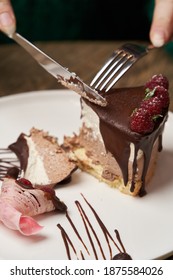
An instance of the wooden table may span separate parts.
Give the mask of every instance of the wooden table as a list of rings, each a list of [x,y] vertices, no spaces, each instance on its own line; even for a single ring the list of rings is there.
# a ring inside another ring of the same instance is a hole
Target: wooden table
[[[26,51],[16,44],[9,45],[0,45],[0,96],[3,96],[22,92],[62,88],[62,86],[50,75],[35,62]],[[115,49],[120,46],[123,42],[104,42],[76,41],[74,42],[51,42],[37,43],[35,44],[49,55],[71,71],[76,73],[78,75],[88,84],[102,65],[112,52]],[[157,49],[151,51],[148,55],[144,57],[128,71],[124,77],[123,76],[116,86],[128,86],[141,85],[154,74],[158,73],[162,73],[167,76],[170,82],[170,91],[173,97],[173,55],[171,56],[163,49]],[[171,97],[170,111],[173,111],[173,101]]]
[[[62,86],[50,75],[44,70],[19,46],[15,44],[9,45],[0,45],[0,96],[5,96],[17,93],[21,93],[31,91],[62,88]],[[104,42],[77,41],[73,42],[39,42],[35,44],[49,55],[71,71],[76,73],[82,79],[88,84],[102,65],[112,52],[115,49],[122,45],[124,43],[118,41]],[[163,49],[157,49],[152,51],[129,70],[126,74],[117,84],[117,86],[128,86],[141,85],[154,74],[162,73],[167,76],[170,82],[170,89],[171,99],[170,110],[173,111],[173,55],[172,57]]]

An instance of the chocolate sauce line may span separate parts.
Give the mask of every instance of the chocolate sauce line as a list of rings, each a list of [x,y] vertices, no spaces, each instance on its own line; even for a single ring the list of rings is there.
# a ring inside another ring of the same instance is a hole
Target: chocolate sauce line
[[[30,194],[35,200],[39,207],[41,207],[41,205],[37,197],[35,196],[37,195],[32,194],[34,193],[29,192]]]
[[[14,166],[15,168],[16,164],[14,164],[18,162],[18,160],[7,158],[9,159],[0,159],[0,162],[6,165],[0,165],[1,166],[3,167],[4,166],[8,167],[7,166],[7,165]]]
[[[130,255],[127,254],[124,246],[120,237],[118,230],[115,230],[116,237],[118,241],[121,246],[122,250],[119,247],[103,223],[94,209],[91,205],[86,199],[82,193],[81,195],[88,206],[91,210],[95,217],[105,237],[109,250],[110,255],[110,259],[131,259]],[[90,243],[96,260],[98,260],[98,257],[94,243],[90,233],[89,229],[91,230],[96,240],[103,258],[104,259],[106,259],[102,246],[99,240],[95,231],[92,226],[90,221],[83,208],[80,202],[79,201],[75,201],[75,203],[79,212],[84,225]],[[58,225],[57,225],[60,230],[63,239],[67,254],[69,260],[71,259],[70,250],[70,246],[73,250],[77,257],[77,253],[75,248],[70,238],[64,229],[59,223]],[[72,227],[76,235],[77,236],[87,252],[89,253],[89,252],[84,242],[72,220],[69,216],[70,215],[66,214],[67,219]],[[118,249],[119,253],[112,257],[112,251],[109,239],[111,240],[117,249]],[[85,259],[82,251],[80,249],[80,254],[82,259],[84,260]]]
[[[90,243],[96,260],[98,260],[98,257],[95,246],[90,233],[87,224],[88,223],[90,228],[92,231],[96,239],[98,244],[99,244],[99,248],[101,248],[102,255],[105,260],[105,257],[98,238],[91,224],[82,207],[78,201],[75,201],[75,202],[77,206],[83,222],[85,227],[86,232]]]
[[[3,171],[7,171],[9,167],[1,165],[0,166],[0,174],[2,170],[3,173]]]
[[[67,211],[66,216],[74,231],[77,236],[83,245],[86,250],[88,254],[89,256],[90,254],[87,247],[82,238],[77,230],[77,229],[73,222],[68,214],[68,213]]]
[[[9,169],[12,168],[16,167],[16,168],[18,167],[17,163],[19,163],[18,159],[17,158],[13,158],[8,156],[4,156],[8,154],[13,154],[13,152],[7,148],[0,148],[0,154],[2,158],[0,158],[0,180],[2,181],[5,176],[6,176]]]
[[[80,252],[82,260],[85,260],[84,256],[81,250]]]
[[[70,245],[73,250],[73,251],[77,257],[77,253],[75,248],[71,240],[66,232],[63,227],[59,224],[57,224],[57,227],[60,229],[61,233],[65,246],[67,254],[69,260],[71,260],[71,257],[69,245],[70,243]]]
[[[105,237],[109,250],[110,254],[110,258],[112,258],[112,251],[111,246],[109,241],[109,237],[110,239],[114,244],[120,253],[121,253],[121,249],[119,247],[116,243],[111,235],[102,221],[94,209],[91,205],[86,199],[83,195],[84,194],[81,194],[83,198],[92,211],[102,231]]]
[[[110,239],[116,247],[119,252],[121,253],[121,250],[113,238],[104,224],[100,218],[97,213],[91,205],[86,199],[83,194],[81,194],[83,198],[92,211],[98,223],[99,224],[102,231],[104,235],[109,249],[111,259],[112,257],[112,251],[111,246],[109,241],[109,237]]]
[[[142,185],[139,194],[139,196],[141,196],[145,195],[146,192],[145,187],[145,179],[148,169],[151,157],[152,151],[152,149],[157,138],[158,138],[158,151],[159,153],[162,149],[162,135],[164,127],[162,124],[161,126],[159,126],[155,132],[153,137],[150,138],[150,141],[147,147],[144,147],[143,151],[144,155],[144,163],[142,175]],[[167,119],[167,117],[166,115],[162,123],[165,123]]]
[[[115,229],[115,231],[116,237],[120,244],[124,253],[126,253],[125,247],[124,246],[120,237],[120,235],[117,229]]]
[[[0,154],[3,154],[12,153],[12,151],[10,149],[6,148],[0,148]]]
[[[158,140],[159,141],[158,144],[158,151],[161,152],[163,148],[162,143],[162,134],[160,134]]]

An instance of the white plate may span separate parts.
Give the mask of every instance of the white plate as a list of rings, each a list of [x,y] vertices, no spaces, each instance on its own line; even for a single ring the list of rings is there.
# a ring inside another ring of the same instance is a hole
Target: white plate
[[[156,173],[149,186],[148,194],[142,198],[136,197],[136,198],[125,195],[116,190],[111,188],[103,183],[99,183],[96,179],[87,174],[78,171],[73,175],[71,183],[57,189],[57,194],[68,206],[70,217],[74,220],[81,235],[87,244],[88,240],[79,213],[75,204],[75,200],[80,201],[84,208],[96,231],[97,231],[97,224],[93,215],[81,196],[81,192],[94,208],[104,223],[111,234],[114,235],[114,229],[118,230],[127,252],[131,255],[133,259],[148,259],[163,258],[173,252],[173,172],[172,168],[173,160],[173,115],[171,112],[165,128],[163,143],[164,149],[159,155]],[[73,132],[78,132],[80,124],[80,107],[78,95],[68,90],[52,90],[50,91],[42,91],[32,92],[10,96],[0,99],[0,147],[6,147],[15,140],[21,132],[28,133],[32,126],[41,129],[47,130],[53,135],[58,136],[60,143],[65,135],[72,135]],[[64,214],[58,214],[53,213],[42,215],[37,218],[38,222],[45,227],[38,235],[30,237],[23,236],[17,232],[8,229],[0,223],[0,259],[67,259],[66,251],[60,231],[57,227],[58,222],[65,228],[75,245],[77,241],[72,233],[72,230]],[[114,254],[119,253],[114,246]],[[104,243],[105,239],[100,236],[100,240]],[[94,258],[92,253],[90,259]]]

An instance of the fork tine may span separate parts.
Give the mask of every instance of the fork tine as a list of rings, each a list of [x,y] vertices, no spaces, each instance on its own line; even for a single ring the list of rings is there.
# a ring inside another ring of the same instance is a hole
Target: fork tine
[[[90,84],[90,86],[93,86],[97,81],[102,74],[109,66],[123,51],[121,50],[116,50],[116,52],[115,50],[111,56],[99,71],[93,79]]]
[[[114,85],[125,73],[136,61],[137,59],[132,56],[128,56],[126,60],[125,60],[119,65],[114,70],[104,83],[100,88],[100,90],[106,89],[105,90],[106,93],[110,88],[114,86]]]
[[[117,66],[118,69],[118,66],[117,65],[124,59],[126,55],[126,54],[122,52],[118,54],[114,57],[114,59],[110,60],[112,61],[108,63],[110,64],[105,65],[104,69],[102,69],[102,70],[99,77],[98,78],[96,82],[98,83],[95,84],[95,88],[98,88],[106,78],[113,70],[116,66]]]
[[[119,74],[115,77],[106,89],[105,92],[109,91],[108,90],[114,86],[114,85],[125,73],[136,61],[137,60],[133,58],[132,60],[128,60],[125,66],[124,66],[122,70],[120,70]]]
[[[103,90],[106,92],[113,86],[138,59],[147,54],[149,50],[155,48],[152,46],[147,46],[149,47],[133,44],[128,43],[126,44],[125,44],[120,48],[113,52],[112,56],[108,60],[96,75],[90,84],[92,86],[97,90]]]
[[[107,79],[105,79],[105,80],[101,87],[100,86],[100,90],[104,89],[110,82],[113,77],[120,71],[122,71],[123,68],[126,64],[128,60],[133,59],[133,56],[131,55],[125,54],[122,58],[121,60],[120,58],[118,65],[116,63],[112,69],[111,74],[109,74],[110,71],[105,74],[105,78],[107,75]]]

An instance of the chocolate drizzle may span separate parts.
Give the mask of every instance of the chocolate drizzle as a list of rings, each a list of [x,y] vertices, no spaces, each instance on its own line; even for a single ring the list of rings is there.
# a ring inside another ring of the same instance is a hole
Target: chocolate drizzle
[[[141,101],[145,95],[145,89],[142,85],[141,87],[130,88],[112,89],[106,94],[107,105],[105,108],[96,105],[87,101],[85,101],[95,112],[98,116],[100,120],[100,130],[105,146],[106,150],[110,152],[116,160],[119,165],[123,175],[124,183],[125,187],[129,181],[128,164],[131,150],[130,147],[131,143],[134,143],[135,151],[133,163],[132,179],[131,188],[131,192],[135,191],[134,190],[135,182],[135,177],[137,170],[137,155],[139,150],[142,150],[144,155],[144,165],[141,178],[142,186],[139,195],[141,196],[145,194],[145,179],[149,164],[152,150],[154,144],[157,138],[159,138],[159,152],[162,148],[162,134],[167,117],[167,109],[162,117],[158,118],[153,132],[146,135],[142,135],[134,132],[130,130],[129,123],[129,119],[131,115],[135,108],[138,108]]]
[[[1,180],[7,175],[8,175],[14,178],[14,177],[18,176],[19,172],[20,172],[19,167],[20,166],[19,161],[14,155],[12,151],[6,148],[1,148],[0,151],[0,180]]]
[[[92,254],[89,250],[86,244],[78,231],[76,226],[70,217],[68,213],[66,213],[66,217],[72,228],[79,241],[80,241],[87,255],[91,257],[93,252],[94,258],[94,259],[98,260],[99,258],[99,253],[100,252],[102,259],[106,260],[107,259],[132,259],[130,255],[126,252],[125,248],[121,240],[118,230],[115,230],[116,238],[119,244],[119,246],[117,243],[111,235],[106,227],[92,206],[86,199],[83,194],[81,194],[85,202],[89,208],[92,212],[102,232],[106,242],[109,252],[109,257],[107,258],[103,248],[103,246],[104,238],[101,242],[93,226],[91,221],[84,210],[81,203],[80,202],[76,200],[75,203],[76,205],[84,226],[89,242],[90,246],[91,244]],[[77,251],[70,237],[60,223],[56,226],[60,229],[62,237],[66,250],[68,259],[70,260],[72,259],[71,254],[71,249],[78,259],[80,258],[84,260],[85,259],[84,254],[81,249],[80,252],[80,257],[78,256]],[[118,250],[118,254],[114,255],[113,256],[113,251],[111,245],[112,243],[114,247],[114,249]],[[98,247],[99,248],[99,252],[98,252],[96,248]]]

